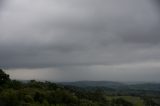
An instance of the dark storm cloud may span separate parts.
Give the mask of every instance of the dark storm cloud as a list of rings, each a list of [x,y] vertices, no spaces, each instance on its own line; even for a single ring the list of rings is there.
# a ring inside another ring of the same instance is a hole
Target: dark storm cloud
[[[152,0],[156,2],[154,3],[157,4],[157,5],[160,9],[160,1],[158,0]]]
[[[89,63],[101,64],[104,62],[104,64],[111,64],[114,59],[109,61],[103,61],[105,59],[101,59],[102,53],[107,60],[110,54],[121,55],[121,54],[112,53],[112,48],[120,52],[126,42],[129,45],[126,50],[122,50],[128,53],[127,49],[129,49],[130,43],[148,43],[155,44],[159,43],[159,31],[155,31],[157,20],[158,22],[156,11],[154,14],[154,8],[147,2],[141,1],[139,7],[129,6],[133,4],[136,6],[137,2],[123,0],[123,2],[113,1],[105,1],[93,2],[89,0],[87,1],[74,1],[67,3],[63,0],[59,2],[55,0],[56,1],[49,1],[51,0],[43,1],[43,0],[31,2],[26,0],[22,1],[17,0],[8,2],[8,6],[6,5],[6,9],[4,13],[3,13],[1,29],[2,40],[1,45],[2,54],[0,56],[4,58],[2,64],[7,66],[9,61],[11,66],[18,66],[22,64],[22,67],[26,65],[31,64],[31,66],[38,65],[38,67],[44,64],[60,64],[74,64],[72,63],[81,64],[91,64]],[[53,4],[58,6],[54,8],[48,4]],[[85,55],[92,57],[86,60]],[[117,49],[119,44],[120,44],[121,49]],[[26,6],[31,5],[31,9]]]
[[[158,1],[146,0],[80,0],[16,0],[6,0],[5,5],[1,6],[0,21],[0,66],[19,69],[20,68],[46,68],[51,67],[62,71],[61,75],[67,78],[71,75],[80,75],[86,73],[86,79],[89,74],[96,72],[95,69],[101,72],[100,76],[93,75],[95,78],[100,79],[101,74],[105,80],[105,74],[108,72],[119,78],[124,76],[120,72],[124,73],[122,70],[134,70],[134,66],[138,66],[140,70],[143,74],[148,66],[152,67],[153,63],[158,64],[154,67],[157,74],[157,67],[160,61],[160,49],[159,51],[160,43],[160,18],[158,6]],[[115,71],[111,67],[115,68],[116,71],[121,70],[117,75],[108,70]],[[136,74],[138,75],[138,69],[135,70]],[[150,74],[149,70],[146,71]],[[68,71],[71,74],[67,74]]]
[[[3,5],[1,4],[5,1],[4,0],[0,0],[0,5]]]
[[[4,0],[0,0],[0,12],[2,7],[3,6]]]

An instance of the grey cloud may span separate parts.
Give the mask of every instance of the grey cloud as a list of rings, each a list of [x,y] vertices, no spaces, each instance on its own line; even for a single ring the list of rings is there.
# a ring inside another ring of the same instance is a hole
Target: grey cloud
[[[0,11],[1,13],[1,9],[3,8],[4,1],[6,0],[0,0]]]
[[[125,54],[129,54],[131,51],[136,54],[139,50],[140,45],[136,45],[136,43],[141,43],[145,45],[145,43],[155,44],[159,43],[159,31],[155,30],[159,28],[156,24],[159,19],[153,5],[143,0],[139,1],[130,1],[124,0],[120,2],[115,0],[103,1],[82,1],[73,1],[67,2],[63,1],[63,0],[59,2],[55,0],[53,1],[48,0],[46,1],[40,0],[42,1],[21,1],[17,0],[13,1],[8,0],[8,6],[6,3],[5,12],[1,15],[3,15],[3,21],[1,27],[1,48],[2,52],[1,56],[3,60],[2,65],[7,66],[25,66],[35,66],[39,67],[43,64],[47,64],[51,65],[58,64],[70,64],[68,65],[77,64],[112,64],[130,61],[139,60],[139,58],[133,59],[135,58],[131,55],[128,56],[129,59],[125,59]],[[54,9],[50,4],[57,5]],[[139,5],[135,8],[136,3],[139,2]],[[124,53],[123,59],[119,59]],[[123,45],[132,45],[127,47]],[[152,48],[148,48],[149,52]],[[134,51],[130,50],[130,49],[134,49]]]
[[[0,21],[0,64],[2,67],[17,68],[42,68],[55,67],[63,71],[70,72],[67,70],[74,70],[71,75],[78,73],[84,73],[85,71],[80,72],[80,70],[86,70],[89,76],[91,68],[98,65],[113,66],[124,64],[131,64],[147,62],[159,62],[160,58],[160,49],[159,51],[160,43],[159,39],[160,30],[159,32],[160,24],[159,11],[157,3],[151,0],[98,0],[50,0],[6,0],[5,5],[1,6]],[[134,70],[131,68],[127,68],[127,70]],[[146,70],[144,68],[138,70]],[[107,67],[106,70],[110,70]],[[100,68],[96,71],[100,70]]]
[[[159,9],[160,7],[160,1],[158,0],[153,0],[157,6]]]

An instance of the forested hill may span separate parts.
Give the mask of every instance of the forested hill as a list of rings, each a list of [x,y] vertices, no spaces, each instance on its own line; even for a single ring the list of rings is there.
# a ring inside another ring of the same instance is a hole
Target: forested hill
[[[20,82],[21,81],[11,80],[9,77],[3,70],[0,70],[0,106],[110,106],[110,102],[107,100],[106,95],[103,91],[96,89],[98,90],[91,91],[87,91],[83,89],[76,87],[60,85],[55,83],[47,82],[41,82],[33,80],[30,81],[26,83]],[[131,106],[133,105],[129,102],[125,100],[121,99],[116,99],[116,101],[111,101],[112,104],[114,104],[119,101],[121,102],[118,104],[125,104],[125,106]]]
[[[108,102],[105,96],[101,91],[87,92],[84,90],[79,89],[75,87],[70,87],[58,85],[54,83],[48,82],[38,82],[34,80],[32,80],[27,83],[23,83],[19,81],[13,80],[9,80],[4,83],[0,85],[0,106],[107,106]]]
[[[132,92],[132,94],[126,93],[128,91],[124,92],[119,92],[107,90],[105,91],[99,88],[91,89],[81,88],[73,86],[65,86],[49,82],[38,82],[34,80],[32,80],[26,83],[23,83],[19,81],[13,80],[9,80],[4,83],[0,85],[0,106],[160,106],[160,97],[155,95],[154,96],[154,92],[151,93],[143,92],[136,94],[136,91]],[[148,94],[152,94],[150,95],[148,97]],[[147,104],[151,104],[152,105],[147,105]],[[132,95],[135,94],[137,95]]]
[[[64,85],[46,81],[47,82],[43,82],[32,80],[25,82],[26,83],[19,81],[15,80],[11,80],[7,74],[2,71],[4,70],[0,70],[0,106],[160,106],[160,92],[156,91],[157,92],[151,92],[139,90],[131,90],[132,92],[128,91],[127,89],[123,91],[119,91],[107,88],[107,89],[101,86],[97,87],[93,86],[91,88],[87,87],[78,87],[71,85]],[[122,85],[119,83],[110,84],[110,86],[113,85],[115,86],[116,84],[120,86]],[[104,82],[100,85],[104,85],[102,84],[107,82]],[[141,88],[141,85],[137,87]]]

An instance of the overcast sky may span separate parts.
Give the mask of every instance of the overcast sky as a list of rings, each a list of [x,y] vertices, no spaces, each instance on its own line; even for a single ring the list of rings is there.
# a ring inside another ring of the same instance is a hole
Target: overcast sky
[[[123,81],[160,81],[160,8],[160,4],[159,0],[0,0],[0,67],[6,69],[6,72],[10,74],[12,79],[38,79],[43,80],[66,81],[89,80],[100,80]]]

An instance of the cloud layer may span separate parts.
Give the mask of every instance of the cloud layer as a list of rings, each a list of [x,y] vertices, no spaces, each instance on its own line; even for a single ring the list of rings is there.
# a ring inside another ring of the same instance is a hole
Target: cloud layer
[[[56,76],[68,76],[63,80],[83,80],[80,78],[69,77],[70,76],[80,75],[81,78],[85,74],[87,74],[85,79],[98,80],[127,80],[131,74],[139,75],[139,80],[146,80],[149,76],[155,80],[160,80],[153,75],[160,75],[157,65],[153,67],[152,64],[159,64],[160,62],[160,25],[159,2],[156,0],[104,0],[42,0],[6,0],[4,1],[0,0],[0,50],[0,63],[1,67],[14,69],[18,70],[22,68],[24,73],[31,68],[35,68],[31,70],[54,70],[49,73],[55,73],[54,69],[56,68],[61,75]],[[87,77],[88,75],[92,75],[95,69],[95,73],[94,78]],[[139,68],[136,68],[138,64],[143,66]],[[118,67],[124,65],[123,69]],[[15,77],[19,75],[17,71]],[[147,76],[144,76],[147,71]],[[106,75],[111,75],[111,78]],[[14,70],[10,73],[16,72]],[[124,72],[120,71],[128,70]],[[38,71],[34,71],[35,74]],[[128,78],[124,78],[125,75]],[[116,71],[109,71],[114,70]]]

